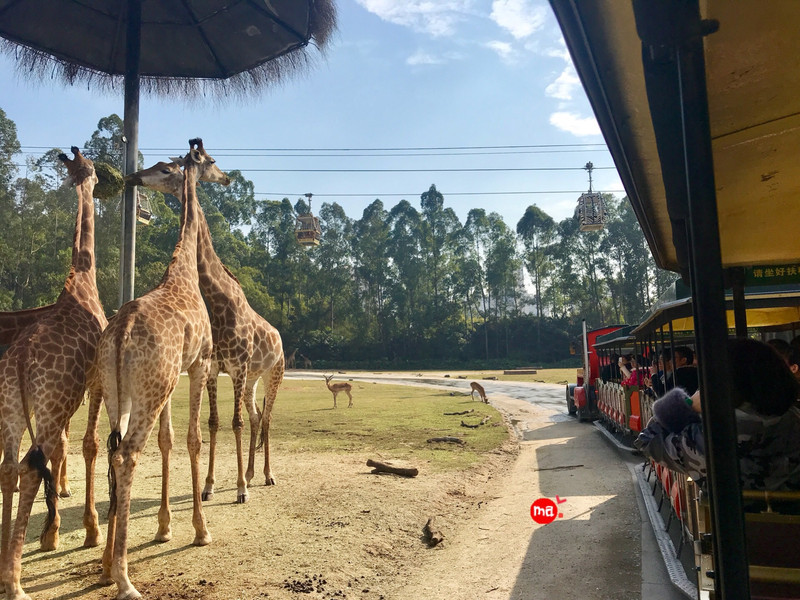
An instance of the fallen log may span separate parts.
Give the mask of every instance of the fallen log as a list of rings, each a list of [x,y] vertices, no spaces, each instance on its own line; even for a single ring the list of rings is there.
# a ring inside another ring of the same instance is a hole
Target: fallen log
[[[488,422],[491,418],[491,416],[487,415],[483,417],[483,418],[479,423],[475,424],[469,424],[465,423],[462,419],[461,424],[462,427],[473,428],[477,428],[483,425]]]
[[[368,459],[366,465],[373,468],[372,473],[390,473],[410,477],[415,477],[419,472],[417,468],[411,467],[398,467],[388,463],[384,463]]]
[[[423,529],[426,540],[429,546],[434,547],[443,541],[445,537],[441,530],[436,517],[430,517]]]
[[[427,440],[428,443],[441,442],[451,443],[455,443],[463,445],[467,443],[463,440],[456,437],[434,437],[436,438],[431,438]]]
[[[458,412],[446,412],[442,414],[445,415],[449,415],[447,416],[458,415],[463,415],[471,413],[473,413],[475,409],[469,409],[471,410],[467,410]]]

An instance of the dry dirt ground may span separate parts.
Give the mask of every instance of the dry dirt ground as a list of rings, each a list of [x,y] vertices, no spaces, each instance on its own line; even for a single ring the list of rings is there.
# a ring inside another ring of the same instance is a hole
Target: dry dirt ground
[[[147,599],[321,599],[408,600],[581,598],[587,600],[640,598],[640,520],[629,472],[614,450],[589,426],[561,416],[556,410],[493,394],[492,401],[527,439],[512,435],[506,445],[465,474],[428,473],[423,464],[416,479],[371,474],[364,462],[371,456],[273,452],[277,486],[254,485],[248,504],[235,505],[235,464],[232,452],[218,452],[217,494],[204,508],[214,542],[206,547],[192,547],[190,479],[182,432],[178,432],[172,464],[173,540],[165,544],[153,543],[160,490],[160,460],[155,438],[150,439],[136,474],[129,554],[131,579]],[[38,552],[38,536],[43,520],[44,502],[37,500],[23,559],[23,586],[35,600],[80,598],[89,600],[114,598],[116,589],[97,585],[102,548],[82,548],[83,481],[79,434],[74,434],[70,466],[74,496],[60,503],[63,518],[60,549],[49,553]],[[529,515],[533,500],[559,496],[562,517],[548,525],[537,525]],[[439,517],[446,539],[438,548],[428,548],[421,530],[430,516]],[[98,481],[101,528],[108,505],[102,475]]]

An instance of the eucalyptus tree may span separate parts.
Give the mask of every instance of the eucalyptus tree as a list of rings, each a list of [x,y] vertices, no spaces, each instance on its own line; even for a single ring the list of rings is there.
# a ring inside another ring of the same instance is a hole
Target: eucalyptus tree
[[[472,283],[473,294],[477,293],[479,297],[476,303],[478,314],[483,318],[484,348],[485,359],[489,360],[489,332],[488,323],[490,315],[492,297],[486,282],[487,278],[486,269],[486,257],[487,249],[491,243],[492,230],[490,222],[484,209],[471,209],[468,214],[464,227],[464,235],[468,243],[465,252],[466,261],[464,273]]]
[[[521,271],[522,267],[522,262],[518,255],[516,248],[516,238],[513,231],[508,227],[498,213],[489,213],[488,220],[491,232],[489,245],[486,251],[486,267],[487,285],[495,299],[495,322],[498,329],[498,335],[496,339],[496,355],[509,355],[509,317],[519,313],[519,296],[522,285]],[[502,322],[504,328],[505,352],[501,353],[499,349],[499,327]]]
[[[283,332],[296,319],[301,300],[297,293],[300,288],[300,272],[310,269],[310,260],[296,241],[295,232],[296,213],[290,201],[286,197],[281,201],[267,201],[258,203],[249,239],[258,241],[269,260],[263,267],[265,273],[267,288],[276,300],[280,310],[275,326]]]
[[[388,223],[391,228],[389,250],[393,274],[391,289],[392,308],[395,318],[392,323],[392,335],[401,344],[403,353],[407,356],[419,341],[422,333],[418,316],[422,303],[421,294],[424,281],[425,263],[422,254],[422,229],[420,213],[407,201],[403,199],[390,210]]]
[[[0,107],[0,194],[8,193],[8,189],[16,174],[17,168],[14,162],[14,158],[22,150],[18,138],[16,125],[14,121],[9,118],[4,111]]]
[[[355,265],[355,273],[358,285],[355,291],[358,297],[361,308],[362,328],[366,341],[380,343],[385,354],[387,338],[385,329],[389,299],[389,288],[391,280],[389,250],[390,227],[388,223],[389,215],[381,201],[376,199],[364,209],[361,219],[355,222],[352,248]]]
[[[336,315],[340,313],[344,318],[340,319],[339,330],[346,322],[353,312],[355,294],[351,240],[353,236],[353,223],[338,203],[323,203],[320,212],[320,216],[322,232],[321,243],[313,261],[315,266],[315,277],[311,283],[318,295],[323,301],[326,315],[325,324],[333,334],[337,327]]]
[[[524,262],[534,286],[536,315],[541,318],[544,314],[542,300],[542,287],[548,256],[548,247],[552,240],[555,233],[555,223],[552,217],[534,204],[528,207],[516,227],[516,231],[523,241],[525,249]]]
[[[422,249],[426,264],[426,271],[430,280],[431,302],[428,324],[434,328],[451,317],[452,302],[453,246],[454,237],[459,231],[461,227],[459,220],[451,208],[444,209],[444,197],[437,189],[435,185],[431,185],[429,189],[420,196],[421,206],[421,215]]]

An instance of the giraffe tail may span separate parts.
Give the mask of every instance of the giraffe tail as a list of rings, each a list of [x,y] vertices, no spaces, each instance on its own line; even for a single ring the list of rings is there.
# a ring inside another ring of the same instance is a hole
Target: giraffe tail
[[[263,397],[262,403],[262,407],[258,414],[259,426],[259,437],[257,445],[255,450],[260,450],[264,444],[264,429],[261,425],[262,421],[264,417],[264,413],[266,409],[266,404],[267,398],[265,393]]]
[[[106,398],[107,408],[110,417],[113,410],[115,414],[112,424],[112,430],[107,440],[108,460],[109,464],[107,473],[109,488],[109,517],[116,512],[117,495],[116,494],[117,488],[116,475],[112,463],[113,457],[122,441],[122,421],[127,422],[127,418],[123,419],[123,412],[130,412],[130,400],[127,396],[127,391],[123,383],[123,362],[127,346],[134,323],[134,319],[129,316],[117,333],[115,363],[115,398]],[[115,402],[115,406],[111,406],[111,402]]]
[[[42,532],[42,538],[53,524],[56,514],[56,488],[54,479],[50,470],[47,466],[47,460],[41,446],[35,446],[28,454],[27,459],[28,465],[37,471],[44,484],[44,492],[47,510],[47,514]]]
[[[24,365],[30,364],[30,360],[27,347],[23,346],[20,352],[20,355],[17,360],[17,377],[22,405],[27,427],[31,440],[32,445],[36,448],[36,440],[31,421],[31,414],[28,393],[26,370],[24,369]]]
[[[112,458],[120,444],[122,439],[121,433],[118,431],[112,431],[107,441],[108,456],[109,466],[107,475],[109,487],[109,516],[116,512],[116,477],[112,463]]]

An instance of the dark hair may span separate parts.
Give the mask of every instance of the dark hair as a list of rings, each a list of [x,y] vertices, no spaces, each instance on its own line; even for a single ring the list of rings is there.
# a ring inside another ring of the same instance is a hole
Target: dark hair
[[[785,359],[788,360],[792,347],[787,341],[780,338],[774,338],[767,341],[766,343],[774,349],[779,354]]]
[[[800,350],[791,345],[790,343],[780,338],[775,338],[768,341],[767,344],[771,346],[786,362],[789,366],[796,365],[800,366]]]
[[[694,353],[692,349],[687,346],[682,346],[674,348],[674,353],[681,356],[685,358],[688,364],[692,364],[694,360]]]
[[[797,401],[799,389],[797,381],[789,369],[784,359],[768,344],[752,339],[729,340],[728,348],[731,364],[734,407],[738,407],[747,402],[761,415],[782,415]]]

